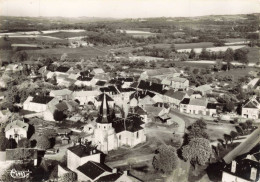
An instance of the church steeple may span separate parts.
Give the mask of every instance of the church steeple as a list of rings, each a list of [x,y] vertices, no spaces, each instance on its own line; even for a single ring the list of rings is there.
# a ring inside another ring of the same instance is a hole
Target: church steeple
[[[103,95],[103,99],[100,107],[99,116],[97,120],[97,122],[102,123],[111,123],[109,122],[110,118],[109,109],[108,103],[106,98],[106,94],[104,92]]]

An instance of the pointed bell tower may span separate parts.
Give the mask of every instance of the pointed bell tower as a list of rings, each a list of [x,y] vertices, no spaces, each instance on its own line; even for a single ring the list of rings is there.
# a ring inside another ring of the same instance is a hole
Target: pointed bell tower
[[[104,93],[102,94],[103,98],[100,108],[99,115],[97,119],[97,123],[111,123],[111,116],[110,116],[108,103],[106,98],[106,94]]]

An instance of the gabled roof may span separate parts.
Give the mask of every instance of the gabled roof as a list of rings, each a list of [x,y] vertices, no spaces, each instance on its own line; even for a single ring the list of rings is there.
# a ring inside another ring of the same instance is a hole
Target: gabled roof
[[[70,95],[72,92],[71,90],[66,89],[63,89],[59,90],[53,90],[49,92],[56,96]]]
[[[206,92],[207,91],[212,90],[212,87],[211,86],[206,84],[207,85],[202,85],[195,88],[195,90]]]
[[[92,72],[95,74],[100,74],[105,73],[103,69],[101,68],[95,68],[97,69],[93,69]]]
[[[182,83],[186,81],[188,79],[184,78],[178,77],[175,77],[171,78],[171,81],[176,82],[181,82]]]
[[[162,84],[155,83],[147,81],[141,80],[138,86],[139,89],[147,90],[163,94],[165,92],[164,87]]]
[[[96,96],[98,95],[102,92],[97,91],[75,91],[72,93],[73,97],[81,97]]]
[[[87,176],[91,179],[93,180],[95,179],[105,172],[112,172],[112,169],[106,165],[104,164],[99,163],[92,161],[88,161],[87,163],[83,164],[83,165],[78,167],[77,170],[78,170],[82,173]]]
[[[137,91],[135,92],[130,95],[130,100],[134,98],[138,99],[139,97],[141,99],[147,96],[147,95],[151,97],[151,98],[155,96],[155,94],[149,91]]]
[[[41,96],[35,95],[37,96],[34,96],[32,101],[31,102],[42,104],[46,104],[50,102],[54,97],[46,96]]]
[[[203,99],[190,99],[190,101],[189,105],[202,106],[206,107],[207,105],[207,100],[202,98]]]
[[[105,87],[101,87],[100,90],[102,92],[110,92],[108,93],[112,92],[112,94],[119,94],[119,93],[118,89],[114,86],[109,86]]]
[[[139,115],[147,115],[146,111],[144,111],[144,109],[139,106],[136,106],[136,108],[135,106],[133,110],[135,111],[133,112]]]
[[[190,100],[190,98],[185,98],[179,103],[182,104],[189,104]]]
[[[246,104],[242,107],[245,108],[253,108],[258,109],[258,108],[260,104],[260,97],[254,97],[246,101]]]
[[[82,81],[90,81],[94,78],[93,77],[89,77],[79,76],[77,79],[77,80]]]
[[[5,132],[15,127],[18,127],[23,129],[27,131],[28,131],[29,125],[29,124],[24,122],[24,121],[19,120],[15,120],[15,121],[9,123],[5,128]]]
[[[95,149],[95,148],[91,146],[77,145],[76,146],[70,147],[69,146],[68,150],[75,154],[79,157],[81,158],[87,156],[94,154],[100,153],[101,152]]]
[[[182,100],[186,94],[185,92],[177,91],[176,92],[172,89],[171,89],[167,91],[166,91],[164,95],[165,95],[172,98],[179,100]]]
[[[118,133],[119,133],[126,130],[127,131],[131,132],[135,132],[143,129],[144,128],[140,126],[143,124],[144,124],[141,117],[140,116],[136,114],[132,114],[130,113],[127,117],[125,121],[124,122],[124,118],[118,118],[114,120],[112,124],[113,128],[115,128],[115,132]]]
[[[97,81],[98,82],[94,85],[103,86],[106,84],[106,81],[102,81],[101,80]]]
[[[114,182],[124,174],[118,173],[114,173],[104,176],[101,177],[97,180],[94,182]]]
[[[63,72],[64,73],[66,72],[71,68],[63,66],[59,66],[56,70],[58,72]]]

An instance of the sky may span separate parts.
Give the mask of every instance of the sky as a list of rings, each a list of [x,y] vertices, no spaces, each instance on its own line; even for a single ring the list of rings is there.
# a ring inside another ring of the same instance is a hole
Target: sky
[[[90,17],[99,17],[122,18],[135,18],[158,17],[188,17],[208,15],[240,14],[256,13],[260,13],[260,0],[0,0],[0,15],[15,16],[50,16],[73,17],[79,17],[83,16]]]

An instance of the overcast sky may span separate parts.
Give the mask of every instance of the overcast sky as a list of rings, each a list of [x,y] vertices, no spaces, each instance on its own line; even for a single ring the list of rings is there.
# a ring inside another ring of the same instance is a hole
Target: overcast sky
[[[83,16],[92,17],[103,17],[126,18],[158,17],[176,17],[183,16],[185,17],[194,16],[224,14],[243,14],[260,12],[260,0],[0,0],[0,15],[17,16],[52,16],[75,17]]]

